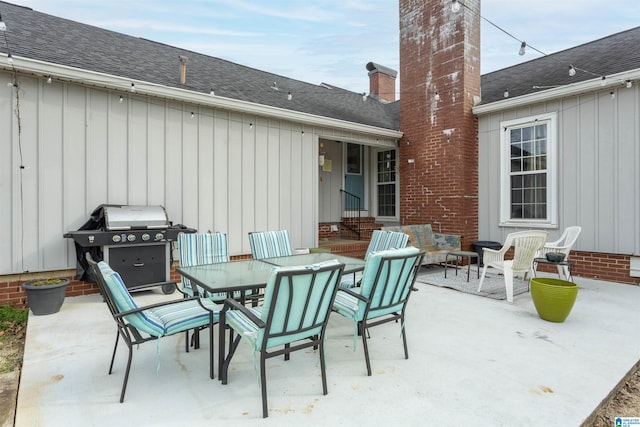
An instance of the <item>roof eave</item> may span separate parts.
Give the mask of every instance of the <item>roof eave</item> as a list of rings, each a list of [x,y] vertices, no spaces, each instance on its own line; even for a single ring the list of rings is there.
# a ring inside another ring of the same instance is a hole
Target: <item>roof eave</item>
[[[404,135],[400,131],[352,122],[301,112],[208,94],[106,74],[22,57],[13,56],[13,65],[7,64],[5,60],[0,66],[1,70],[29,73],[36,75],[51,76],[58,80],[70,81],[118,91],[125,93],[131,93],[132,82],[135,86],[135,93],[194,103],[200,105],[237,111],[242,113],[259,115],[298,123],[311,126],[326,127],[364,134],[393,139],[399,139]]]
[[[603,86],[601,77],[577,83],[567,85],[538,92],[476,106],[472,110],[475,115],[482,115],[520,107],[542,102],[579,95],[583,93],[605,90],[610,90],[616,88],[624,87],[626,80],[632,80],[637,85],[640,78],[640,69],[635,69],[612,75],[607,76]]]

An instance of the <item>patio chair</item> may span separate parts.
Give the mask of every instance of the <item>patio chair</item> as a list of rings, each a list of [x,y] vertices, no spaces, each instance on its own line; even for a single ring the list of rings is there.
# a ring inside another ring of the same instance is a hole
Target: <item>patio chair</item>
[[[545,243],[544,247],[536,254],[536,257],[544,257],[548,252],[561,253],[565,254],[564,261],[568,260],[572,248],[580,234],[582,229],[580,226],[568,226],[563,232],[559,239],[555,241]],[[565,279],[570,277],[569,271],[569,267],[565,265],[565,266],[558,265],[557,268],[558,274],[561,279]]]
[[[262,398],[262,409],[264,418],[268,417],[266,370],[266,360],[273,357],[284,355],[285,360],[289,360],[290,353],[311,347],[319,349],[323,394],[327,395],[327,387],[324,348],[325,331],[344,265],[335,260],[309,266],[285,267],[274,267],[266,286],[263,304],[256,307],[249,307],[239,304],[235,299],[227,299],[220,315],[220,328],[226,327],[230,328],[229,351],[227,356],[224,355],[224,336],[220,333],[220,378],[223,384],[227,384],[229,364],[241,339],[246,339],[250,344],[254,352],[259,354],[258,360],[254,359],[254,363],[259,362],[259,369]],[[234,331],[238,334],[233,338]]]
[[[278,231],[250,232],[249,235],[249,240],[251,249],[252,257],[258,260],[266,258],[289,256],[293,254],[289,238],[289,234],[287,230],[280,230]]]
[[[370,242],[365,255],[365,261],[373,253],[384,250],[405,248],[408,242],[409,237],[406,233],[382,230],[374,230],[372,234]],[[344,288],[353,288],[354,286],[358,286],[363,274],[360,271],[342,278],[341,287]]]
[[[339,289],[332,309],[338,313],[352,320],[355,326],[354,335],[354,352],[357,340],[356,335],[362,336],[365,359],[367,370],[367,375],[371,377],[371,367],[366,334],[369,328],[389,322],[399,322],[404,347],[405,359],[409,359],[405,326],[405,311],[424,253],[413,246],[401,249],[374,252],[366,261],[360,288],[354,289]]]
[[[216,231],[215,233],[178,233],[178,245],[179,263],[181,267],[187,267],[199,265],[205,265],[229,262],[228,245],[227,234]],[[216,293],[212,294],[200,289],[194,293],[194,286],[188,278],[182,276],[181,285],[177,288],[186,298],[196,296],[208,298],[215,302],[222,303],[227,297],[227,293]],[[186,336],[185,344],[187,351],[190,344],[195,348],[199,348],[199,329],[195,329],[190,342],[188,330]],[[240,292],[233,296],[240,299]]]
[[[513,302],[513,275],[519,273],[523,273],[525,280],[528,273],[533,277],[533,261],[537,252],[543,247],[549,232],[536,230],[527,230],[508,234],[505,242],[501,249],[497,250],[485,247],[483,250],[483,261],[484,265],[482,271],[479,285],[477,291],[481,291],[488,267],[492,267],[497,269],[503,271],[505,283],[507,302]],[[514,245],[514,254],[512,259],[505,260],[506,252]]]
[[[199,265],[204,265],[229,262],[228,245],[227,235],[224,233],[217,232],[215,233],[178,233],[178,245],[179,263],[181,267],[187,267]],[[191,283],[188,278],[183,276],[181,286],[179,289],[183,294],[190,296],[194,295]],[[221,300],[226,299],[226,294],[222,294],[214,296]]]
[[[135,302],[119,274],[113,270],[103,261],[96,263],[88,252],[86,258],[97,282],[101,293],[117,325],[117,334],[108,374],[112,374],[119,338],[123,339],[129,349],[127,364],[120,397],[120,403],[124,400],[133,354],[133,347],[143,343],[208,325],[210,333],[210,376],[213,380],[213,367],[214,345],[213,326],[218,320],[220,306],[206,299],[199,302],[197,297],[167,301],[141,307]],[[157,353],[159,358],[159,341],[157,341],[158,349]]]

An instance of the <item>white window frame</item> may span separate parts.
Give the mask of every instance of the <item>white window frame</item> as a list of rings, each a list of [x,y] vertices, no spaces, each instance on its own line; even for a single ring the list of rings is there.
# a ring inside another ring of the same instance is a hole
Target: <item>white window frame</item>
[[[504,121],[500,122],[500,226],[509,227],[556,228],[558,215],[558,175],[557,171],[558,159],[558,135],[557,112],[552,112],[528,117]],[[547,128],[547,212],[546,219],[511,219],[511,153],[510,130],[514,128],[520,128],[545,124]]]
[[[400,177],[398,169],[399,161],[399,152],[398,148],[384,147],[372,150],[372,153],[369,161],[371,173],[371,190],[373,197],[372,203],[373,203],[372,207],[374,210],[376,220],[380,222],[395,222],[400,220]],[[378,211],[378,191],[377,187],[379,183],[377,178],[378,174],[378,163],[377,158],[379,152],[390,151],[395,149],[396,162],[394,172],[395,170],[395,206],[396,216],[382,216]]]

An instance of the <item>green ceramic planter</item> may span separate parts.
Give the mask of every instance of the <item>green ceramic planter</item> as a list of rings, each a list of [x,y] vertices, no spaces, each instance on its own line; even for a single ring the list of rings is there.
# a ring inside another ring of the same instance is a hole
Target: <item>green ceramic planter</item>
[[[535,307],[540,317],[545,320],[553,322],[562,322],[567,318],[571,311],[578,293],[578,287],[575,283],[563,280],[551,278],[532,278],[530,282],[531,294]]]

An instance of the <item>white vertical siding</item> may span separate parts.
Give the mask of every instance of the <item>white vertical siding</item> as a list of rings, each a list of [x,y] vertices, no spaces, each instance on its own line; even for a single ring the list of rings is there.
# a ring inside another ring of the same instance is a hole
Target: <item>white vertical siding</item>
[[[558,113],[559,204],[559,230],[551,230],[551,238],[557,237],[564,228],[571,225],[580,225],[584,228],[575,248],[590,251],[629,254],[640,254],[640,187],[637,182],[640,172],[640,91],[636,84],[632,89],[623,88],[615,89],[615,98],[611,97],[609,90],[572,97],[558,101],[535,104],[530,107],[479,116],[479,239],[503,241],[505,235],[514,230],[499,227],[499,198],[500,176],[498,164],[500,121],[554,111]]]
[[[202,230],[219,230],[229,233],[232,254],[249,253],[247,233],[255,229],[289,228],[297,244],[310,246],[316,243],[317,231],[310,223],[302,224],[300,218],[315,218],[315,200],[308,195],[316,195],[316,181],[301,172],[315,169],[299,165],[303,158],[310,162],[315,158],[313,146],[302,151],[302,139],[292,145],[291,124],[254,118],[246,119],[240,114],[203,108],[126,94],[122,103],[118,94],[64,83],[45,84],[40,78],[19,77],[21,147],[18,146],[15,92],[9,88],[6,95],[0,98],[0,125],[3,131],[0,182],[0,214],[0,273],[4,274],[75,267],[75,253],[71,241],[63,238],[64,232],[77,229],[87,220],[90,212],[99,204],[163,204],[172,220]],[[294,176],[280,166],[296,158],[298,166]],[[306,198],[307,203],[277,200],[281,193],[299,199]],[[280,146],[280,127],[284,128],[288,141]],[[247,120],[254,122],[250,129]]]
[[[61,237],[65,232],[77,229],[87,221],[92,210],[101,204],[159,204],[166,207],[170,220],[204,231],[222,231],[228,234],[231,255],[249,254],[248,232],[258,230],[289,229],[294,247],[317,246],[318,200],[318,140],[326,135],[339,139],[366,142],[376,141],[371,136],[333,129],[303,127],[299,124],[131,93],[121,93],[69,83],[55,82],[48,84],[39,78],[19,76],[20,114],[22,129],[19,148],[15,110],[16,92],[10,88],[0,99],[0,147],[3,153],[0,160],[0,274],[75,268],[76,257],[72,240]],[[10,73],[0,73],[2,80],[11,81]]]

